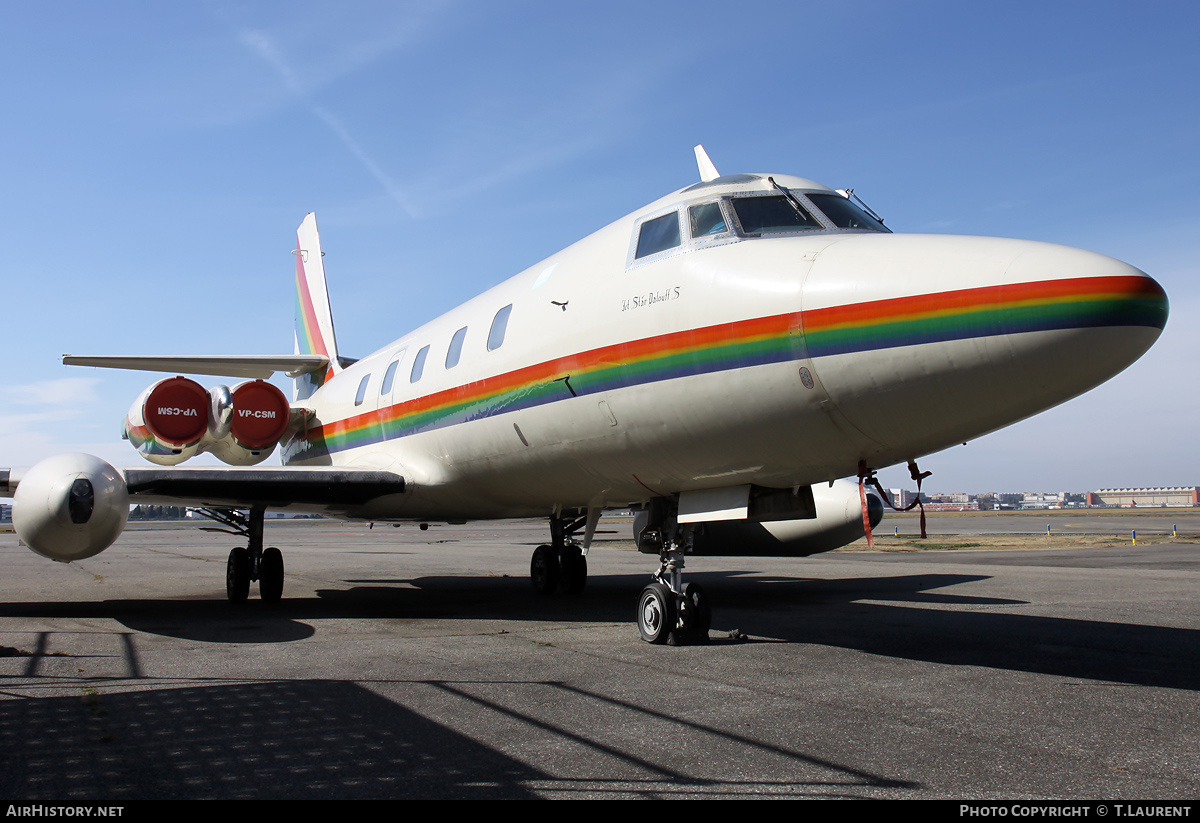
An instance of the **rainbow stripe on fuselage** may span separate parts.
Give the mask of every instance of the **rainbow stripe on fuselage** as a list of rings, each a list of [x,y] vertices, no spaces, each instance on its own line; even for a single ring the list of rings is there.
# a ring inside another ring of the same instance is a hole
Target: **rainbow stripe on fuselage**
[[[983,287],[887,299],[781,314],[644,338],[562,357],[323,425],[302,434],[289,447],[289,460],[303,460],[571,398],[690,376],[806,359],[963,339],[1054,330],[1111,327],[1164,327],[1167,315],[1167,296],[1154,280],[1138,275],[1075,278]]]
[[[1163,328],[1167,318],[1167,298],[1161,287],[1151,278],[1136,276],[1101,276],[1011,284],[911,296],[804,311],[803,324],[809,357],[815,357],[971,338],[1065,329],[1129,326]]]

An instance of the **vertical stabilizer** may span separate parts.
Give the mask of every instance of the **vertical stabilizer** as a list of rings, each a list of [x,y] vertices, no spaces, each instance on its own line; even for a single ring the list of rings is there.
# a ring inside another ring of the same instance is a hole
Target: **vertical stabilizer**
[[[327,288],[315,213],[308,213],[297,232],[296,269],[295,351],[300,354],[318,354],[329,358],[329,365],[323,373],[302,375],[296,379],[295,399],[303,399],[341,370]]]

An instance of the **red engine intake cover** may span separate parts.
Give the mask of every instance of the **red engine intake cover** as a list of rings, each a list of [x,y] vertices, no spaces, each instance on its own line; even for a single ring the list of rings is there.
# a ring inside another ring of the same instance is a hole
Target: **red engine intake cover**
[[[197,442],[208,431],[209,397],[205,389],[196,382],[180,376],[162,380],[154,386],[143,403],[142,412],[146,427],[159,441],[176,448],[184,447]]]
[[[249,449],[256,450],[273,446],[284,434],[290,420],[290,404],[283,392],[272,384],[261,380],[241,384],[232,391],[232,416],[231,433],[236,442]]]

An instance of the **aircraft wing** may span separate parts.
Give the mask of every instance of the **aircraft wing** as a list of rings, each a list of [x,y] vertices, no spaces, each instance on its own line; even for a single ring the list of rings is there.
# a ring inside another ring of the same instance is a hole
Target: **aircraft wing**
[[[233,519],[253,541],[261,542],[262,515],[267,508],[354,515],[366,514],[375,500],[403,494],[408,486],[402,476],[382,470],[326,467],[135,468],[117,469],[92,455],[66,454],[50,457],[25,472],[0,471],[0,496],[13,496],[13,524],[25,545],[45,556],[63,563],[91,557],[113,543],[124,529],[131,502],[227,509],[250,509],[250,516]]]
[[[339,509],[361,506],[383,496],[403,493],[406,488],[404,477],[391,472],[367,469],[274,467],[270,468],[127,468],[123,470],[131,501],[247,508],[257,506],[279,508],[295,505]]]
[[[265,379],[277,372],[284,372],[290,377],[323,371],[329,363],[329,357],[313,354],[256,355],[118,356],[76,356],[67,354],[62,357],[63,365],[87,366],[118,369]]]
[[[46,462],[62,463],[46,480],[39,479],[36,472],[0,469],[0,497],[14,497],[18,488],[32,472],[34,485],[45,484],[49,494],[59,476],[89,478],[97,488],[104,486],[104,472],[122,476],[130,501],[160,504],[244,508],[260,507],[279,508],[298,506],[313,509],[345,510],[363,506],[380,497],[404,493],[407,488],[405,478],[388,470],[318,467],[192,467],[158,467],[113,469],[100,461],[85,455],[64,455]]]

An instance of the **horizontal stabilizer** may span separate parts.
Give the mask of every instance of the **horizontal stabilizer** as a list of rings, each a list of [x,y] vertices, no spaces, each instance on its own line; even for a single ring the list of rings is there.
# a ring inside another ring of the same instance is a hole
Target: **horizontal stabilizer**
[[[323,371],[330,362],[326,356],[314,354],[288,354],[284,355],[206,355],[184,356],[83,356],[63,355],[62,361],[66,365],[177,373],[265,379],[277,372],[284,372],[290,377]]]

